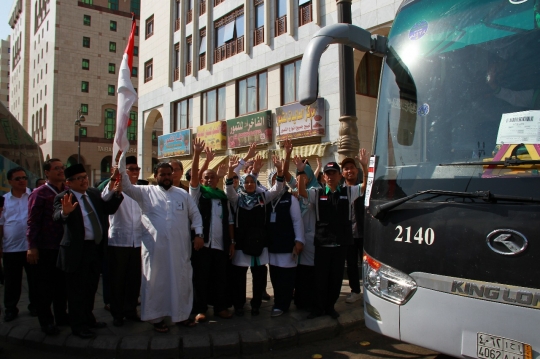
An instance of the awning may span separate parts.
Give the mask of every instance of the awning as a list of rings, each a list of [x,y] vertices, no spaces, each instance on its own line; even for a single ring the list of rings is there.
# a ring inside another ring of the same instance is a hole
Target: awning
[[[212,161],[210,163],[208,167],[209,169],[216,170],[217,168],[228,156],[225,155],[219,156],[216,155]],[[201,158],[200,164],[201,168],[204,162],[205,158]]]
[[[259,155],[264,159],[268,159],[270,150],[264,149],[262,149],[257,151],[257,155]],[[238,158],[240,159],[244,158],[247,154],[247,152],[240,152],[242,153],[237,153],[233,155],[240,157]]]
[[[324,157],[325,151],[327,147],[331,145],[332,144],[329,142],[324,143],[308,145],[294,147],[290,158],[294,158],[294,156],[298,156],[302,158],[306,158],[311,156]],[[280,149],[275,152],[282,158],[284,158],[286,154],[284,149]]]
[[[179,159],[175,159],[182,163],[184,175],[192,166],[193,160],[191,159],[185,159],[183,160]]]

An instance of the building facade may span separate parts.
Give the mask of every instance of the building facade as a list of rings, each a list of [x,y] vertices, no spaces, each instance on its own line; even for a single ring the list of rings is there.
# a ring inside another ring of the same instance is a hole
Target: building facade
[[[117,88],[118,73],[131,28],[131,12],[135,13],[137,18],[140,11],[140,0],[87,0],[63,2],[56,2],[49,0],[15,0],[10,21],[13,31],[11,40],[12,58],[10,97],[12,112],[42,148],[45,158],[60,158],[67,166],[78,162],[78,145],[80,140],[80,162],[85,165],[93,184],[109,176],[112,159],[112,144],[116,127]],[[131,151],[136,153],[138,108],[135,103],[131,115],[132,125],[128,131],[133,147]],[[134,56],[132,80],[136,89],[139,75],[138,56]],[[82,117],[84,121],[77,126],[76,121]],[[161,131],[159,121],[154,131]],[[138,35],[134,41],[138,52]]]
[[[6,40],[0,39],[0,100],[9,110],[9,88],[10,66],[11,61],[10,56],[11,51],[10,42],[10,36],[8,36]]]
[[[260,154],[269,159],[273,153],[281,154],[279,141],[291,136],[299,154],[306,157],[319,156],[325,161],[339,159],[336,152],[339,135],[339,82],[337,46],[331,46],[322,56],[319,71],[319,95],[322,100],[322,108],[308,110],[298,105],[298,76],[304,49],[314,33],[323,27],[337,22],[337,8],[335,0],[169,0],[149,1],[143,0],[141,11],[140,63],[142,68],[139,80],[139,135],[138,152],[145,176],[149,176],[151,158],[147,149],[150,144],[152,124],[162,118],[164,133],[178,134],[164,139],[158,150],[160,158],[174,157],[182,160],[185,166],[190,166],[188,147],[176,146],[169,152],[160,149],[172,141],[199,136],[211,142],[219,155],[215,165],[228,154],[243,154],[249,141],[259,142]],[[355,51],[355,64],[357,123],[360,146],[371,150],[378,83],[381,65],[380,58]],[[401,0],[357,0],[352,3],[353,23],[378,34],[387,35]],[[223,121],[221,140],[206,136],[213,122]],[[253,118],[267,119],[265,130],[252,131],[249,124]],[[319,119],[319,129],[315,128],[315,116]],[[300,123],[306,130],[298,129]]]

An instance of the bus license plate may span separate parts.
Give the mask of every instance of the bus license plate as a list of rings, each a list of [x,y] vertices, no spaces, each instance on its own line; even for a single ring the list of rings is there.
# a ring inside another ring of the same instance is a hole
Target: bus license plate
[[[532,349],[530,345],[490,334],[481,333],[477,333],[477,357],[483,359],[532,359]]]

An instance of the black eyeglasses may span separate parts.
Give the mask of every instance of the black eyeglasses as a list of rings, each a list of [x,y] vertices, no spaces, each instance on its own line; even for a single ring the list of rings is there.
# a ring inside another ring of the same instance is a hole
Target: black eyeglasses
[[[51,169],[53,169],[57,171],[62,170],[62,171],[65,170],[65,166],[56,166]]]
[[[88,180],[88,175],[84,175],[86,176],[80,176],[73,178],[70,179],[70,181],[79,181]]]
[[[130,167],[132,168],[127,168],[128,171],[140,171],[141,168],[139,167]]]
[[[19,181],[24,180],[24,181],[28,180],[28,177],[26,176],[21,176],[13,178],[14,181]]]

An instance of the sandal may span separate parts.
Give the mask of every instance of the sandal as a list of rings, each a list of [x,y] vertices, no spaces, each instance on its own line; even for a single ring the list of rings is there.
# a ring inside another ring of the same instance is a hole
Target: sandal
[[[194,320],[190,318],[187,319],[183,321],[175,323],[180,326],[180,325],[185,327],[192,328],[196,326],[197,322]]]
[[[155,331],[159,333],[165,333],[169,332],[169,328],[165,325],[164,321],[161,321],[161,322],[153,324],[154,328]]]

